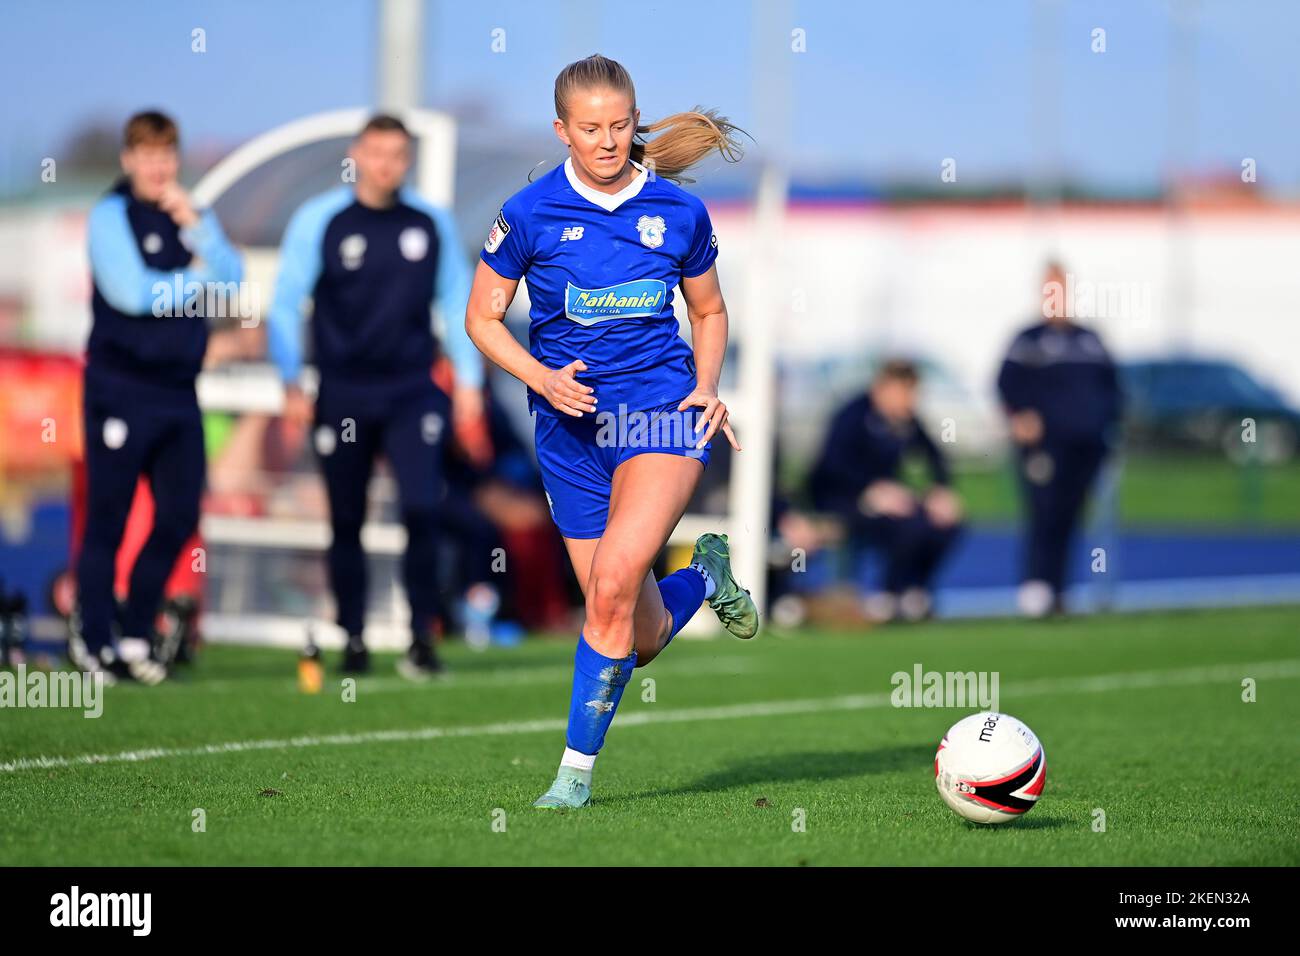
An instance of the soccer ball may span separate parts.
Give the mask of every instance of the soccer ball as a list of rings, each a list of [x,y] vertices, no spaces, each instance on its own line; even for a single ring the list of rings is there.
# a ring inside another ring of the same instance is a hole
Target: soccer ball
[[[1035,734],[1022,722],[1006,714],[983,712],[963,718],[951,727],[939,745],[935,760],[935,780],[940,796],[955,813],[971,821],[983,824],[1002,824],[1018,818],[1033,808],[1042,793],[1046,777],[1045,753]]]

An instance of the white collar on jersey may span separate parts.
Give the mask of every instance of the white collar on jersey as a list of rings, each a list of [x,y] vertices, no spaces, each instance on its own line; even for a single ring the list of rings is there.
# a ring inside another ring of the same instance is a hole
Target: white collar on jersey
[[[581,182],[574,170],[571,157],[566,160],[564,167],[565,174],[570,185],[580,196],[608,211],[612,212],[622,204],[638,195],[648,179],[648,172],[645,167],[633,160],[629,160],[640,172],[629,184],[618,192],[613,194],[601,192]]]

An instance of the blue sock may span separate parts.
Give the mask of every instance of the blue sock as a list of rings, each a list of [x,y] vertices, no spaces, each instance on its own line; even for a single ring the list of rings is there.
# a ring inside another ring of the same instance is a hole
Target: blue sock
[[[580,635],[575,656],[571,702],[566,741],[568,747],[583,754],[596,755],[600,750],[624,689],[636,664],[635,649],[627,658],[615,659],[605,657],[589,646],[584,636]]]
[[[695,568],[688,567],[674,572],[658,582],[664,604],[672,617],[672,627],[664,646],[671,642],[672,638],[681,630],[699,608],[705,599],[706,587],[703,575]]]

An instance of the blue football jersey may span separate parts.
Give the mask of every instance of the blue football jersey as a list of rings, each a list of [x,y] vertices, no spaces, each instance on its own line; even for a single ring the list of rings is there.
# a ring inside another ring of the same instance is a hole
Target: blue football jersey
[[[511,279],[526,278],[530,303],[530,351],[544,365],[554,370],[580,358],[588,368],[576,378],[594,389],[599,411],[648,409],[681,400],[695,388],[696,372],[692,350],[681,336],[672,306],[674,289],[681,279],[704,274],[717,258],[717,243],[707,211],[699,199],[661,177],[650,177],[644,168],[628,186],[616,194],[601,193],[580,182],[569,159],[508,199],[490,230],[480,257],[499,275]],[[545,399],[530,392],[530,405],[544,414],[559,414]]]

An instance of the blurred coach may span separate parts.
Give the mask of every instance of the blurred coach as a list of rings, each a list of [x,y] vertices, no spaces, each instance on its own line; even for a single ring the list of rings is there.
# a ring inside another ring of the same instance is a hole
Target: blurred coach
[[[446,348],[455,367],[455,415],[482,416],[483,361],[463,330],[470,276],[452,216],[403,185],[411,160],[411,136],[399,119],[381,115],[370,119],[351,146],[357,181],[308,200],[292,217],[282,244],[279,274],[270,319],[268,346],[287,388],[285,416],[314,423],[314,444],[326,484],[332,530],[327,562],[341,627],[347,635],[343,671],[364,674],[370,665],[363,633],[368,583],[361,534],[367,508],[367,488],[376,457],[387,458],[397,484],[407,541],[402,573],[411,613],[411,644],[398,669],[416,680],[441,671],[435,643],[445,618],[435,571],[446,497],[441,458],[453,408],[448,396],[430,376],[438,347],[432,327],[432,307],[436,302],[447,331]],[[300,388],[302,305],[311,299],[311,344],[320,379],[314,410]]]
[[[152,635],[165,584],[184,544],[197,528],[205,470],[204,435],[194,384],[207,347],[209,310],[235,312],[243,264],[210,211],[196,211],[178,180],[180,165],[178,128],[171,118],[150,110],[129,118],[120,157],[124,176],[92,210],[87,224],[93,284],[93,323],[87,347],[84,389],[85,452],[87,480],[85,529],[78,565],[80,632],[69,641],[69,658],[82,670],[104,672],[117,679],[156,685],[166,670],[152,659]],[[125,606],[117,608],[114,592],[116,559],[141,474],[147,476],[154,501],[153,526],[134,563]]]
[[[1115,366],[1097,334],[1072,322],[1066,307],[1067,276],[1061,264],[1050,262],[1043,279],[1043,320],[1020,332],[1013,341],[1002,365],[997,385],[1009,420],[1011,438],[1017,447],[1019,476],[1027,510],[1023,576],[1017,601],[1023,614],[1037,617],[1062,612],[1068,550],[1090,488],[1104,460],[1121,414],[1121,401]]]

